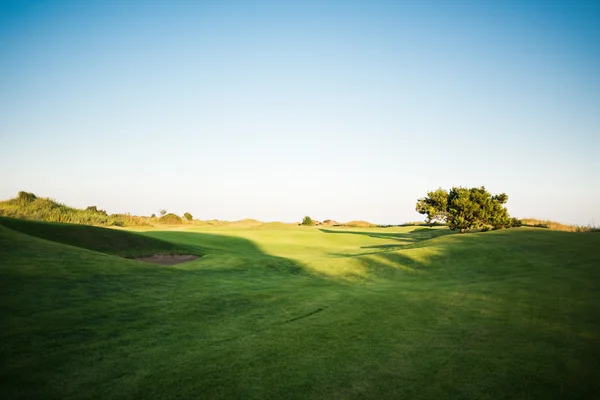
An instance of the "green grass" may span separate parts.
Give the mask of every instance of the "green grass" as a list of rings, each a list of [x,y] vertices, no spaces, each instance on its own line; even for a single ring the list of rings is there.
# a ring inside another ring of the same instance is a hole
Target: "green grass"
[[[0,217],[0,225],[36,237],[99,252],[126,257],[133,257],[160,254],[187,254],[202,255],[202,250],[196,246],[185,246],[171,242],[145,236],[132,232],[84,225],[61,223],[45,223],[4,217]]]
[[[259,228],[199,228],[183,231],[145,231],[138,235],[196,249],[206,255],[193,262],[167,267],[145,264],[77,247],[54,224],[13,230],[3,219],[0,230],[0,399],[216,398],[321,398],[510,399],[520,398],[559,399],[596,399],[600,393],[600,241],[598,233],[574,233],[526,228],[460,235],[441,227],[357,228],[281,227],[276,224]],[[127,232],[107,230],[115,235]]]

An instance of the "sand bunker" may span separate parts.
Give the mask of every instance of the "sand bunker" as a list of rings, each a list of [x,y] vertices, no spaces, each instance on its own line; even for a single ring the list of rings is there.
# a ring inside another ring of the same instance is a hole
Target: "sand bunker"
[[[135,260],[150,263],[162,265],[173,265],[191,261],[195,260],[199,258],[199,256],[193,255],[185,255],[177,254],[173,255],[169,254],[157,254],[152,256],[138,257],[134,258]]]

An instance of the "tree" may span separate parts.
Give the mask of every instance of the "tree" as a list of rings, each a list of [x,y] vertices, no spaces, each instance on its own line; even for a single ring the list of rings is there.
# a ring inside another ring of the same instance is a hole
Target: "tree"
[[[159,211],[160,215],[162,216],[166,215],[167,211],[166,209],[162,209],[160,210]]]
[[[184,218],[189,221],[192,221],[193,217],[189,212],[185,212],[187,213],[184,213]]]
[[[439,189],[427,193],[427,197],[420,199],[418,199],[416,207],[417,212],[427,215],[426,222],[431,225],[434,221],[445,222],[447,218],[447,210],[448,192],[440,188]]]
[[[314,224],[313,220],[308,216],[305,216],[301,224],[301,225],[306,226],[313,226]]]
[[[156,214],[152,213],[150,217],[151,218],[156,218]]]
[[[472,188],[454,187],[448,192],[441,189],[428,193],[427,197],[417,200],[416,211],[426,215],[429,223],[434,220],[445,221],[451,230],[460,230],[462,234],[469,229],[477,228],[482,230],[499,229],[520,226],[520,220],[510,217],[507,210],[503,205],[508,201],[508,196],[504,193],[492,196],[483,186],[479,188]]]

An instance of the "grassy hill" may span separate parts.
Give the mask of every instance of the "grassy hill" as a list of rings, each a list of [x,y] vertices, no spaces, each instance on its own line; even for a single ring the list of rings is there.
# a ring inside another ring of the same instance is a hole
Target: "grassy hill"
[[[0,217],[0,225],[10,229],[16,231],[40,238],[64,244],[104,253],[128,257],[150,255],[160,253],[174,254],[181,253],[187,253],[201,255],[200,248],[182,246],[174,243],[126,231],[76,224],[51,223]]]
[[[10,200],[0,201],[0,216],[32,220],[69,223],[90,225],[113,226],[150,226],[148,218],[138,217],[127,214],[114,214],[108,215],[105,210],[100,210],[95,206],[91,206],[86,209],[77,209],[58,202],[54,199],[37,197],[35,194],[22,191],[18,193],[17,197]]]
[[[528,228],[459,235],[440,227],[288,229],[277,225],[227,230],[207,226],[185,231],[146,231],[142,235],[179,246],[201,248],[205,256],[193,262],[167,267],[145,264],[59,243],[56,230],[40,240],[38,229],[6,224],[5,218],[0,225],[0,333],[0,393],[3,399],[90,398],[107,399],[224,398],[348,398],[497,399],[501,398],[594,399],[600,392],[600,237],[599,233],[574,233]],[[109,230],[114,235],[128,232]]]

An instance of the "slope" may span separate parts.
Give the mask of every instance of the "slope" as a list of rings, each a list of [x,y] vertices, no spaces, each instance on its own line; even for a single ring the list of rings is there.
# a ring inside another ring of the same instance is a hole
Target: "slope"
[[[168,268],[151,266],[29,236],[0,226],[0,325],[3,345],[0,349],[0,392],[3,398],[309,398],[581,398],[593,398],[600,390],[600,272],[599,235],[594,233],[565,233],[522,228],[514,230],[467,235],[446,235],[444,230],[384,229],[211,230],[207,232],[148,232],[143,234],[181,245],[202,247],[207,255],[197,261]]]
[[[174,254],[181,253],[202,255],[202,250],[197,246],[185,246],[131,232],[85,225],[31,221],[4,217],[0,217],[0,225],[4,226],[13,230],[44,239],[69,245],[109,254],[129,257],[150,255],[160,253]]]

